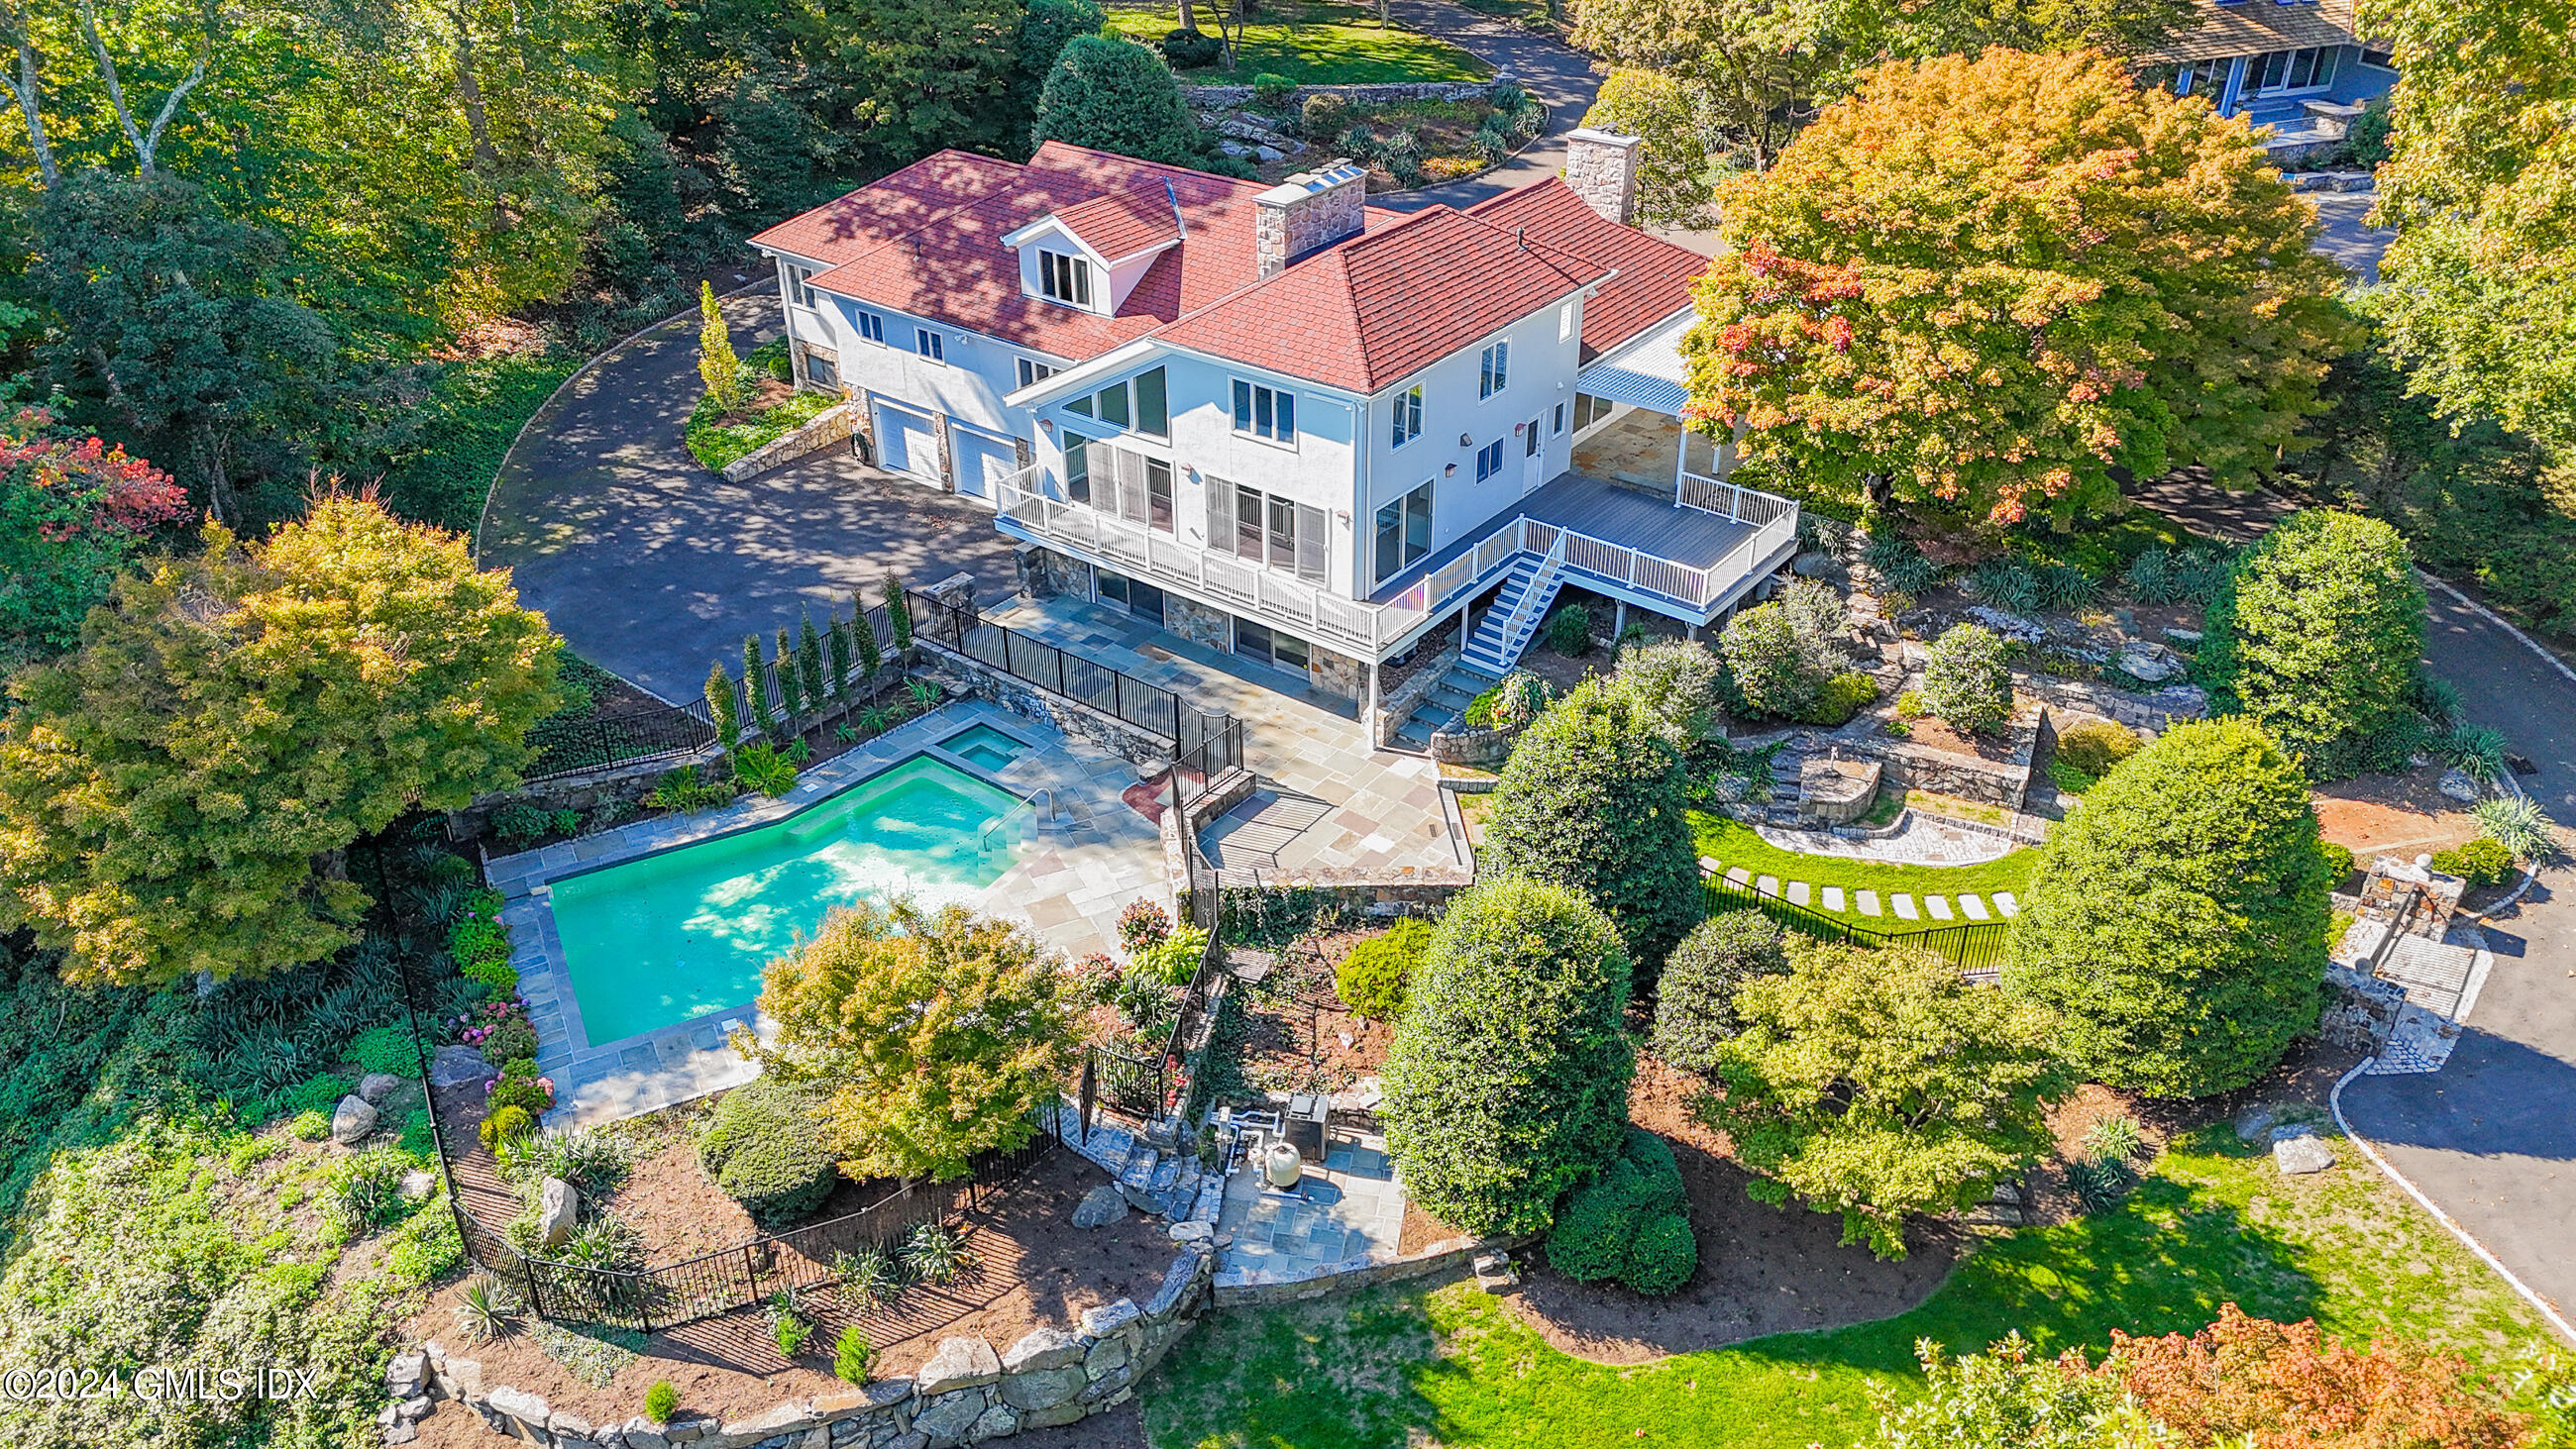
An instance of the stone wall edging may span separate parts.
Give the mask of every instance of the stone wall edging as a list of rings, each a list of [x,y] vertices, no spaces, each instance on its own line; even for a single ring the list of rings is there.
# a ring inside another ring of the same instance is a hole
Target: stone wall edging
[[[1457,730],[1435,730],[1430,738],[1430,753],[1435,763],[1473,767],[1485,767],[1499,763],[1509,756],[1517,732],[1505,729],[1467,727],[1462,724]]]
[[[1526,1239],[1457,1237],[1436,1242],[1408,1256],[1370,1256],[1293,1271],[1246,1269],[1219,1269],[1212,1281],[1213,1298],[1218,1307],[1259,1306],[1299,1301],[1451,1271],[1469,1264],[1481,1253],[1516,1248]]]
[[[777,467],[846,442],[857,432],[859,405],[846,398],[797,428],[755,449],[717,471],[724,481],[738,483]]]
[[[1460,659],[1460,646],[1453,642],[1415,668],[1405,681],[1380,699],[1376,728],[1378,748],[1387,748],[1416,706]]]
[[[982,697],[1013,713],[1049,725],[1063,733],[1106,747],[1139,765],[1169,765],[1174,747],[1168,738],[1069,698],[1057,696],[946,646],[917,636],[916,647],[931,664],[930,674],[955,693]]]
[[[1353,102],[1378,102],[1420,100],[1458,101],[1489,95],[1495,87],[1507,83],[1518,84],[1509,70],[1498,70],[1491,78],[1477,81],[1364,83],[1301,85],[1293,89],[1290,105],[1301,106],[1310,96],[1332,94]],[[1200,85],[1180,87],[1185,102],[1197,110],[1237,109],[1254,101],[1257,88],[1249,83],[1238,85]]]

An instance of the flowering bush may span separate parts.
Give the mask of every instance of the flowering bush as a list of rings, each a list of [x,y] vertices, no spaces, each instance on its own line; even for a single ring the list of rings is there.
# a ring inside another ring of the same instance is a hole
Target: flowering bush
[[[107,597],[110,582],[141,549],[154,529],[187,515],[186,491],[147,462],[59,424],[46,407],[21,408],[0,425],[0,642],[48,652],[74,645],[87,610]]]
[[[1159,945],[1170,936],[1173,924],[1171,916],[1158,904],[1144,899],[1132,903],[1122,911],[1118,924],[1120,944],[1132,954]]]

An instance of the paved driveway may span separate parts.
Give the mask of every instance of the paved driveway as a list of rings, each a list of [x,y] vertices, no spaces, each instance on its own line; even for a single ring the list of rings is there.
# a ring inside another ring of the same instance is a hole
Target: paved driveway
[[[1592,103],[1602,77],[1592,73],[1593,57],[1511,22],[1486,16],[1446,0],[1387,0],[1390,18],[1402,26],[1449,41],[1513,78],[1550,108],[1547,131],[1507,162],[1474,178],[1370,198],[1371,204],[1405,212],[1443,203],[1461,209],[1511,189],[1533,185],[1559,174],[1564,164],[1563,133],[1576,127]]]
[[[669,701],[696,699],[712,660],[738,669],[743,635],[794,623],[800,608],[846,607],[853,589],[864,586],[875,603],[889,568],[918,586],[968,569],[988,602],[1014,593],[1011,547],[982,506],[866,467],[847,455],[818,456],[743,484],[728,484],[698,465],[684,447],[683,426],[702,389],[696,370],[696,318],[676,319],[598,358],[536,416],[497,478],[478,539],[483,562],[512,567],[523,601],[543,611],[578,653]],[[774,289],[729,298],[722,306],[740,351],[778,332],[780,308]]]

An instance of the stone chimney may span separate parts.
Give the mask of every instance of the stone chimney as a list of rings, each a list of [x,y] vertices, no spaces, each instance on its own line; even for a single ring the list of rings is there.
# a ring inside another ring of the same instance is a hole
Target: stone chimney
[[[1568,186],[1601,216],[1624,227],[1634,225],[1641,138],[1580,127],[1567,133],[1564,178]]]
[[[1255,198],[1255,253],[1258,277],[1268,279],[1302,255],[1362,231],[1366,170],[1338,157],[1315,170],[1297,174]]]

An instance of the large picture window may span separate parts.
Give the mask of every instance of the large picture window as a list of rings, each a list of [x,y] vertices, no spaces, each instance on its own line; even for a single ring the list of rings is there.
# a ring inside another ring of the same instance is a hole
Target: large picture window
[[[1433,484],[1426,482],[1399,499],[1386,504],[1377,511],[1375,523],[1375,560],[1377,581],[1382,583],[1429,554],[1431,545]]]
[[[1169,436],[1166,368],[1156,367],[1129,380],[1112,384],[1096,393],[1074,397],[1061,404],[1064,411],[1124,429],[1129,429],[1155,437]]]
[[[1206,482],[1209,511],[1209,548],[1294,574],[1318,585],[1326,581],[1326,516],[1322,509],[1211,477]]]
[[[1068,432],[1064,436],[1065,481],[1067,497],[1127,521],[1167,533],[1175,532],[1173,473],[1168,461]]]

